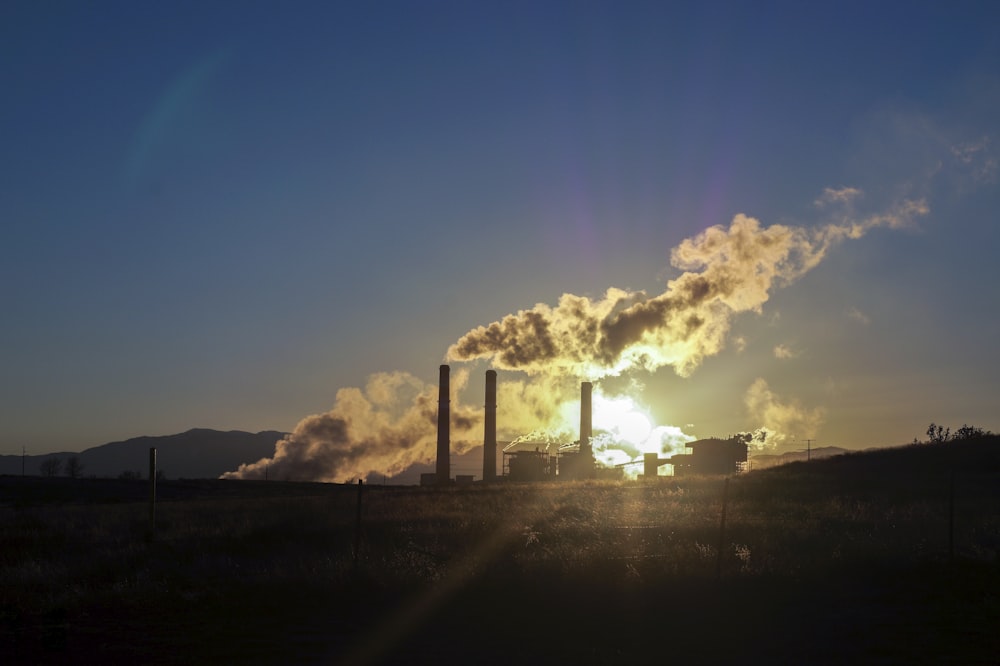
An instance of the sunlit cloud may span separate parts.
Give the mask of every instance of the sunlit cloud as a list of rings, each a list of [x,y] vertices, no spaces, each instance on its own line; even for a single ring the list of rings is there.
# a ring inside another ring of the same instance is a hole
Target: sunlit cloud
[[[870,317],[857,308],[852,306],[847,311],[847,317],[852,320],[866,326],[871,323]]]
[[[823,207],[832,204],[846,205],[851,203],[863,194],[862,190],[853,187],[831,188],[824,188],[823,194],[814,201],[814,205],[818,207]]]
[[[833,377],[827,377],[823,384],[824,392],[831,397],[835,397],[843,393],[846,389],[846,383],[842,380],[836,379]]]
[[[825,419],[825,411],[821,408],[806,408],[794,399],[783,399],[771,390],[766,380],[758,378],[751,384],[746,393],[744,399],[749,416],[770,432],[769,439],[776,444],[794,439],[813,438],[817,434]]]
[[[902,198],[893,202],[888,206],[876,212],[858,216],[853,205],[854,200],[862,195],[862,191],[851,188],[845,188],[850,194],[843,194],[844,190],[827,190],[828,194],[816,202],[823,201],[823,205],[835,207],[840,213],[834,213],[839,219],[838,223],[829,224],[825,228],[830,243],[848,239],[859,239],[875,228],[882,227],[893,229],[912,228],[919,217],[926,216],[930,210],[925,198]]]
[[[852,238],[859,238],[870,229],[877,227],[887,227],[891,229],[898,229],[912,227],[917,219],[928,214],[930,210],[926,200],[922,199],[908,199],[900,201],[881,213],[874,214],[864,219],[860,224],[860,230],[854,227]]]
[[[996,181],[998,166],[998,161],[991,147],[991,140],[989,136],[984,136],[975,141],[959,143],[950,147],[952,154],[961,167],[968,171],[974,180],[981,183],[991,183]]]
[[[773,349],[773,354],[776,359],[786,360],[795,358],[799,356],[801,352],[793,349],[789,346],[784,344],[778,344]]]

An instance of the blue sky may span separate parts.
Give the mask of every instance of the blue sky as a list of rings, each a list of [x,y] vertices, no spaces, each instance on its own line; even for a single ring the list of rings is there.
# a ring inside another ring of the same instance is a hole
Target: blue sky
[[[605,378],[607,392],[630,392],[653,419],[699,437],[764,427],[783,434],[786,449],[807,436],[822,445],[854,447],[906,443],[935,422],[1000,430],[996,341],[1000,335],[996,226],[1000,100],[1000,7],[991,2],[770,3],[402,2],[358,3],[14,2],[0,9],[0,288],[4,315],[0,335],[0,453],[76,450],[137,435],[171,434],[193,427],[292,431],[303,417],[336,408],[338,390],[366,386],[372,373],[404,373],[432,385],[450,347],[467,333],[539,304],[555,307],[564,292],[599,300],[610,286],[654,296],[687,270],[671,263],[673,248],[742,213],[770,226],[810,229],[888,215],[904,202],[922,202],[927,211],[832,245],[815,266],[773,286],[756,308],[726,313],[722,345],[680,377],[670,363]],[[469,369],[467,404],[481,406],[481,374],[495,359],[485,356],[452,365]],[[528,386],[553,379],[502,366],[500,382]]]

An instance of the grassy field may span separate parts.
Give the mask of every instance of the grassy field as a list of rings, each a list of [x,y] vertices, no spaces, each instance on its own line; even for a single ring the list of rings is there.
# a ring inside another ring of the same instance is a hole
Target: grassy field
[[[143,482],[0,478],[0,643],[3,663],[483,663],[648,663],[677,659],[698,663],[775,660],[785,663],[998,663],[1000,648],[1000,437],[850,455],[723,478],[683,478],[641,482],[479,486],[438,489],[368,486],[363,489],[359,532],[357,486],[223,481],[160,483],[155,535],[150,535]]]

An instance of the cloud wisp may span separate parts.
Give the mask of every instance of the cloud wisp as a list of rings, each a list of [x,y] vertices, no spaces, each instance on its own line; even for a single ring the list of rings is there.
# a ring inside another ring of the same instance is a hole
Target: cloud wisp
[[[799,356],[800,352],[785,344],[778,344],[773,349],[773,354],[776,359],[783,360],[793,359]]]

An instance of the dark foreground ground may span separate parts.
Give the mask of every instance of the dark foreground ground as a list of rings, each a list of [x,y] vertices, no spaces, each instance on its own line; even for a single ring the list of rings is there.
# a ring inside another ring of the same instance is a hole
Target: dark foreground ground
[[[148,606],[140,601],[5,621],[3,631],[4,663],[250,663],[254,664],[571,663],[599,664],[646,663],[680,660],[689,663],[777,662],[807,664],[881,663],[908,664],[995,664],[1000,656],[997,573],[981,567],[933,567],[889,576],[873,572],[802,586],[781,582],[694,583],[647,587],[540,581],[481,581],[446,593],[432,587],[405,595],[359,585],[340,589],[270,590],[262,587],[208,601],[162,600]]]
[[[157,506],[157,533],[148,533],[148,507],[129,492],[142,494],[141,482],[116,498],[111,492],[40,496],[38,488],[18,494],[4,478],[0,530],[0,659],[5,664],[65,663],[148,664],[231,663],[263,664],[562,663],[609,664],[675,661],[704,662],[1000,664],[1000,474],[994,447],[968,463],[926,467],[878,459],[848,460],[739,477],[723,490],[723,479],[691,479],[659,484],[592,484],[459,489],[369,488],[364,491],[359,532],[356,486],[185,481]],[[726,497],[727,521],[721,530],[722,496]],[[902,468],[906,478],[895,479],[885,470]]]

